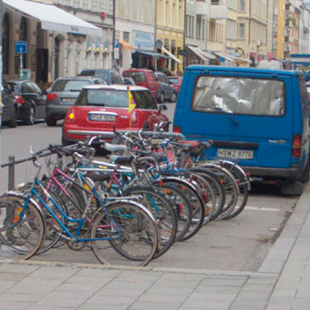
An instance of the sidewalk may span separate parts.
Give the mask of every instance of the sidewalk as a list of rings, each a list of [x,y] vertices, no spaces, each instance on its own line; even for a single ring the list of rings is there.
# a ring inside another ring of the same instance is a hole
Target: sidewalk
[[[295,310],[310,309],[310,187],[310,182],[306,187],[284,229],[261,266],[258,272],[241,272],[202,270],[193,270],[154,268],[133,269],[129,268],[110,268],[100,265],[86,265],[76,264],[72,265],[34,262],[11,263],[4,260],[0,261],[0,309],[63,309],[146,310],[158,309],[201,310],[217,309],[238,310]]]

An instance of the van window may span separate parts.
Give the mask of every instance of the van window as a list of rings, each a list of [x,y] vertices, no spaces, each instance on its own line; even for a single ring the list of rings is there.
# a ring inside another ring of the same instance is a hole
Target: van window
[[[283,81],[278,80],[264,79],[238,78],[206,76],[201,76],[196,81],[192,105],[192,110],[199,112],[224,113],[269,116],[283,116],[285,113],[285,87]]]

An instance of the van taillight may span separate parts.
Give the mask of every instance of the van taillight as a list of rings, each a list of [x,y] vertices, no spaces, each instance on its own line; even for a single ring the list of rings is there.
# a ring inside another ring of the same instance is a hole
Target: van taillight
[[[46,102],[47,101],[53,100],[57,98],[57,95],[52,93],[51,94],[47,94],[46,98]]]
[[[23,98],[23,97],[18,95],[17,97],[16,95],[16,103],[19,104],[24,104],[25,102]]]
[[[180,133],[181,133],[181,127],[177,126],[174,126],[173,128],[173,132]]]
[[[291,156],[294,158],[300,158],[301,154],[301,135],[293,135],[292,145]]]

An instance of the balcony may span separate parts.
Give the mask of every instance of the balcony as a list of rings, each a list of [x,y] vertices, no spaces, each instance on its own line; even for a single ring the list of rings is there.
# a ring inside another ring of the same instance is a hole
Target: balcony
[[[197,0],[196,3],[196,14],[199,15],[204,16],[208,16],[210,15],[209,8],[210,7],[207,2],[208,1],[202,0],[202,1]]]
[[[210,12],[210,19],[226,19],[228,14],[227,13],[227,6],[225,5],[211,5]]]

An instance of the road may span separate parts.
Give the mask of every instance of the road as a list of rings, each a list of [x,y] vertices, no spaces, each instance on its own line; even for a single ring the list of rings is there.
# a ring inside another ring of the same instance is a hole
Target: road
[[[257,270],[269,251],[298,200],[298,196],[282,196],[278,188],[274,186],[264,187],[254,183],[245,210],[236,218],[226,221],[215,221],[202,228],[197,235],[185,242],[176,243],[165,255],[151,262],[149,266],[221,270],[252,271]],[[1,163],[6,162],[9,155],[13,155],[18,159],[29,156],[29,149],[31,145],[35,152],[51,143],[61,143],[61,125],[54,127],[47,127],[45,123],[38,123],[33,126],[25,126],[21,125],[16,128],[2,128],[1,133],[1,144],[2,148]],[[35,257],[31,260],[94,263],[98,263],[90,251],[73,252],[65,246]],[[35,171],[31,163],[16,166],[16,184],[31,179]],[[8,189],[7,169],[3,168],[1,172],[1,193]],[[173,105],[167,104],[171,113]]]

